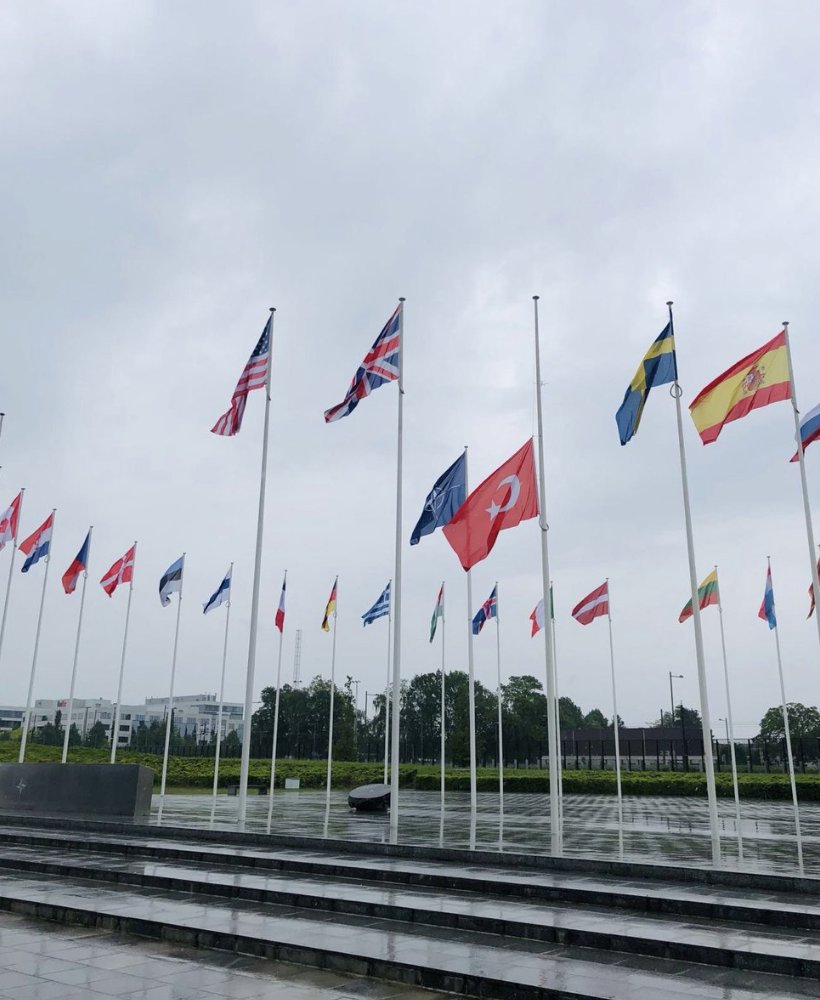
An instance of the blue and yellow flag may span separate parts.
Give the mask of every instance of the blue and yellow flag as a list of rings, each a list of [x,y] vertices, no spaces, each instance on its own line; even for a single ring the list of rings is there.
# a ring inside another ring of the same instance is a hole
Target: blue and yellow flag
[[[664,329],[651,346],[641,363],[626,393],[623,401],[616,415],[621,444],[626,444],[637,432],[649,390],[654,386],[672,382],[677,379],[676,361],[673,330],[670,323]]]

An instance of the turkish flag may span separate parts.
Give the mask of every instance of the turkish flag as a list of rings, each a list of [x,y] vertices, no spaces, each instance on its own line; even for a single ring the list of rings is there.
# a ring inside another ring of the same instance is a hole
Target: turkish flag
[[[525,445],[474,490],[443,529],[443,533],[456,553],[464,569],[468,570],[487,556],[494,547],[498,533],[504,529],[514,527],[522,521],[536,517],[539,513],[532,438]]]

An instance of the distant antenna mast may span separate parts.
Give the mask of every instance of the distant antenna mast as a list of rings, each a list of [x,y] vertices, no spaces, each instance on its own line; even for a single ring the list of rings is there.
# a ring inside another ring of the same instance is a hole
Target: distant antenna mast
[[[300,673],[301,659],[302,633],[302,629],[297,629],[295,633],[295,643],[293,669],[293,684],[294,688],[299,688],[301,681]]]

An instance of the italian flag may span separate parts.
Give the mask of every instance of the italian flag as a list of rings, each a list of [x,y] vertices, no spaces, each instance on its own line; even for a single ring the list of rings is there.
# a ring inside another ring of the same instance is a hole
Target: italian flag
[[[702,610],[711,605],[718,605],[720,601],[719,594],[717,574],[716,568],[703,580],[698,589],[698,598],[699,608]],[[681,612],[678,619],[681,623],[692,617],[693,613],[692,601],[690,599]]]
[[[431,620],[430,633],[430,642],[432,643],[436,633],[438,618],[444,619],[444,581],[439,592],[435,609]]]

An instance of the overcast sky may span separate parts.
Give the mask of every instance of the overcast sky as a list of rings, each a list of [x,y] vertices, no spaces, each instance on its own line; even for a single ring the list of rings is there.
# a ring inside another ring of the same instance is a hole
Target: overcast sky
[[[124,701],[167,695],[175,610],[159,606],[160,573],[187,552],[176,693],[217,691],[224,609],[203,618],[202,605],[235,561],[227,698],[243,699],[264,402],[253,393],[239,437],[210,435],[274,304],[273,393],[257,689],[274,680],[277,642],[272,622],[284,568],[289,572],[283,677],[291,681],[295,628],[303,629],[302,678],[329,674],[331,641],[319,628],[329,589],[339,573],[337,679],[360,678],[360,698],[384,685],[386,620],[363,629],[360,618],[393,574],[396,386],[384,385],[341,422],[326,427],[322,410],[340,401],[359,362],[402,295],[406,296],[404,536],[408,537],[432,482],[468,443],[473,486],[534,433],[532,294],[541,294],[547,490],[561,694],[611,713],[606,622],[581,627],[569,618],[570,607],[609,576],[621,716],[641,726],[669,706],[668,670],[683,674],[675,698],[698,700],[692,624],[676,622],[689,588],[673,403],[665,386],[651,393],[638,436],[622,449],[613,417],[639,361],[666,321],[665,301],[675,299],[679,366],[686,404],[712,378],[790,323],[800,408],[820,402],[817,179],[820,168],[818,14],[814,3],[330,3],[94,2],[5,4],[0,10],[0,278],[2,339],[0,508],[24,485],[23,534],[57,509],[35,696],[66,697],[80,594],[64,597],[58,579],[95,525],[77,696],[115,698],[127,592],[107,598],[96,581],[136,538],[139,543]],[[752,736],[765,709],[779,701],[773,636],[757,616],[771,554],[788,698],[820,703],[820,648],[808,611],[809,562],[789,405],[781,402],[730,426],[705,449],[685,416],[699,578],[719,564],[738,733]],[[404,676],[439,668],[441,648],[426,641],[440,580],[448,586],[447,667],[466,669],[465,576],[441,532],[404,551]],[[543,643],[530,639],[528,618],[541,588],[538,528],[534,520],[501,535],[494,551],[472,574],[476,607],[499,580],[503,673],[544,675]],[[25,702],[43,565],[15,579],[0,670],[0,704]],[[703,619],[713,724],[725,713],[717,611]],[[476,641],[476,676],[494,687],[495,644],[490,625]],[[819,446],[807,456],[810,489],[820,503]],[[9,547],[0,556],[0,593],[5,589]]]

